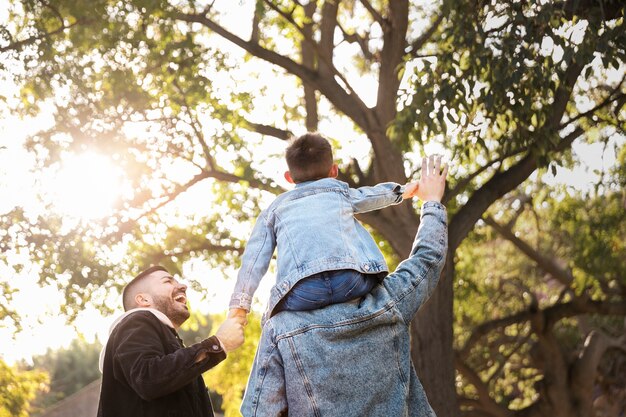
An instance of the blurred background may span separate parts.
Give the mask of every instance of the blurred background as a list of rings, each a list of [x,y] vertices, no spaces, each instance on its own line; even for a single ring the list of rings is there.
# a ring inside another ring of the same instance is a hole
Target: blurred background
[[[75,404],[96,407],[99,375],[97,357],[113,320],[121,311],[120,288],[148,265],[161,264],[190,286],[188,293],[193,315],[182,330],[187,344],[206,337],[225,315],[241,254],[258,213],[285,189],[283,152],[289,137],[314,130],[331,139],[342,179],[354,187],[419,178],[421,156],[441,153],[451,166],[445,200],[449,216],[449,254],[440,286],[412,325],[412,359],[438,417],[626,416],[626,32],[622,0],[511,1],[421,0],[128,0],[0,0],[0,353],[0,416],[90,415]],[[205,375],[219,412],[236,417],[261,328],[259,322],[273,279],[272,266],[255,299],[255,310],[244,347]],[[392,267],[408,255],[420,219],[418,200],[360,216]]]

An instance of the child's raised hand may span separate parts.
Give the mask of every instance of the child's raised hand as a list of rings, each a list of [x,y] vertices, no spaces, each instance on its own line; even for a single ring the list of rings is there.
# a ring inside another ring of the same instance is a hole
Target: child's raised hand
[[[419,187],[419,185],[417,181],[413,182],[411,182],[406,184],[404,193],[402,195],[403,199],[406,199],[411,198],[415,196]]]
[[[444,164],[442,170],[441,161],[441,156],[431,156],[428,158],[422,158],[422,169],[421,176],[416,194],[422,201],[435,201],[440,202],[445,190],[445,182],[448,170],[447,164]]]

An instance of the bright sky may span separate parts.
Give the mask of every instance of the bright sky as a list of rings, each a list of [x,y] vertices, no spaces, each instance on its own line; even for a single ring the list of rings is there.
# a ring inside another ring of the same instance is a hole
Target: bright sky
[[[108,213],[114,200],[121,191],[119,186],[123,173],[108,156],[89,152],[66,157],[58,176],[44,178],[41,183],[36,183],[32,157],[22,148],[25,138],[52,123],[49,111],[34,119],[21,120],[10,114],[0,114],[0,148],[0,165],[4,168],[0,173],[0,215],[17,206],[27,207],[36,212],[38,204],[34,190],[47,189],[57,210],[69,218],[100,218]],[[54,287],[41,287],[37,284],[38,272],[35,267],[27,267],[19,274],[0,263],[0,279],[7,279],[17,290],[12,304],[21,314],[23,331],[14,336],[12,329],[0,326],[0,357],[9,362],[43,353],[48,348],[66,347],[79,331],[88,340],[105,340],[108,328],[115,316],[105,317],[91,308],[81,312],[73,327],[68,325],[58,311],[63,298]],[[204,312],[217,312],[226,310],[236,271],[227,271],[228,279],[222,278],[223,274],[213,272],[201,262],[193,260],[185,264],[184,276],[189,279],[210,275],[216,276],[204,295],[189,291],[190,305]],[[569,184],[576,188],[584,188],[598,179],[592,170],[605,168],[613,164],[615,159],[611,149],[605,150],[596,145],[578,145],[574,150],[586,163],[573,172],[561,168],[556,178],[546,175],[545,182],[559,182]],[[359,159],[367,158],[368,148],[357,144],[359,139],[349,121],[323,120],[320,127],[321,132],[331,132],[336,137],[349,138],[358,145],[342,150]],[[350,78],[367,103],[373,104],[375,97],[375,79],[359,78],[352,74]],[[228,5],[226,26],[233,27],[242,19],[240,7],[247,7],[245,3],[223,0],[217,4]],[[233,75],[241,89],[257,85],[268,77],[251,78],[242,73]],[[191,210],[203,210],[193,195],[183,195],[177,205]],[[283,168],[279,163],[265,172],[282,185],[286,185],[281,176]],[[260,311],[271,285],[271,279],[265,279],[258,293]],[[0,79],[0,96],[11,97],[17,87]],[[268,91],[288,95],[289,85],[278,79]],[[262,113],[263,106],[259,106],[258,120],[272,120],[277,116]],[[7,18],[4,13],[7,0],[0,0],[0,22]],[[267,95],[268,109],[278,97]],[[119,306],[119,298],[114,297],[108,302]],[[275,153],[276,149],[266,148],[268,154]],[[195,192],[207,192],[200,188]]]

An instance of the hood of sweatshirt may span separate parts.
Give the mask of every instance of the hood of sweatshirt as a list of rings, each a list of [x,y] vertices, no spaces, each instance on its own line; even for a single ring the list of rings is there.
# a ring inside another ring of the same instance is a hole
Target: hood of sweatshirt
[[[143,311],[148,311],[155,315],[162,323],[174,329],[175,328],[170,319],[162,312],[152,308],[137,308],[127,311],[118,317],[112,324],[109,329],[109,336],[120,322],[126,317],[136,312]],[[106,348],[108,341],[105,343],[100,353],[99,360],[99,369],[102,374],[103,369],[104,359]]]

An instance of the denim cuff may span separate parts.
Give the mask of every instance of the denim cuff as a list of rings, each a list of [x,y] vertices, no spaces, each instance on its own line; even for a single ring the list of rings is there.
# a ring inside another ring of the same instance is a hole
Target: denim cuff
[[[229,305],[229,309],[237,308],[244,309],[250,311],[251,309],[252,297],[245,293],[233,293]]]
[[[444,214],[445,216],[446,211],[446,207],[442,204],[440,202],[434,201],[427,201],[422,204],[421,209],[421,217],[425,215],[423,214],[430,213],[437,213],[439,212]]]
[[[403,201],[403,197],[402,197],[406,189],[406,185],[402,185],[398,184],[392,191],[393,191],[393,193],[397,195],[396,203],[398,203]]]

